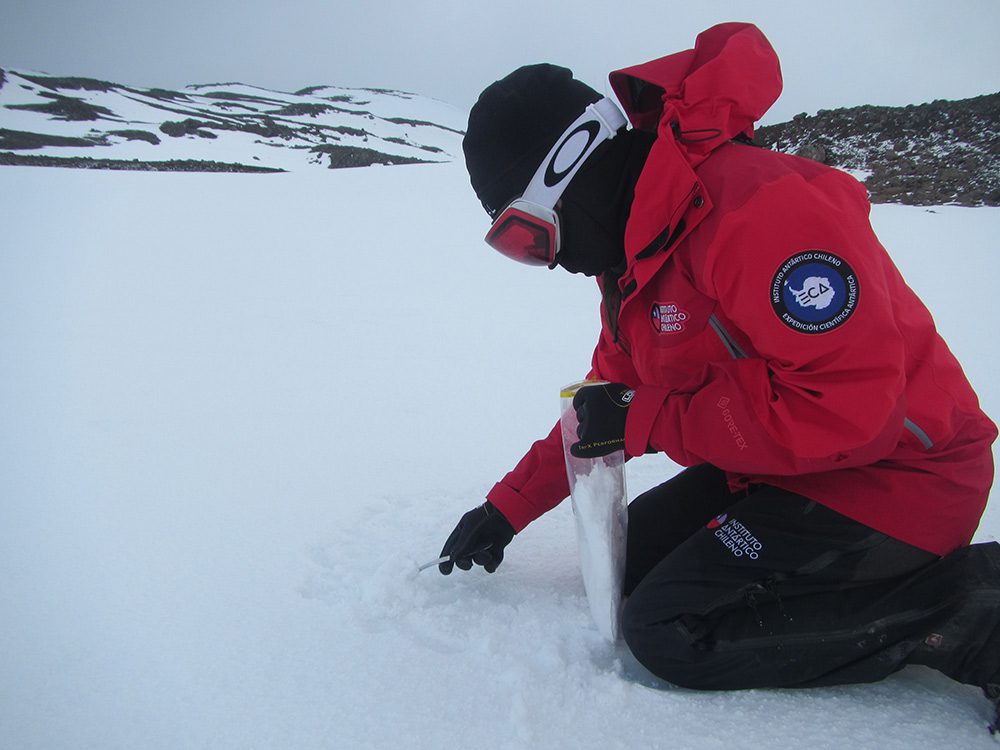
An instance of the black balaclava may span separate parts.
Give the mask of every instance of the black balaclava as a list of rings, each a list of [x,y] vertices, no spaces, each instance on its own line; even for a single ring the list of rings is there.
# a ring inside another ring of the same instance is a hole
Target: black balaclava
[[[471,111],[463,146],[470,182],[491,218],[523,192],[545,155],[563,132],[591,103],[601,100],[601,95],[585,84],[573,78],[571,70],[548,64],[526,65],[486,88]],[[624,265],[624,232],[635,184],[653,139],[650,134],[622,129],[615,137],[600,145],[583,165],[564,192],[557,208],[562,236],[557,263],[570,271],[597,277]]]
[[[601,145],[583,166],[564,192],[558,210],[562,235],[561,248],[555,262],[570,272],[596,276],[618,269],[619,274],[624,268],[624,234],[637,180],[654,138],[651,134],[634,130],[620,132],[616,137]]]

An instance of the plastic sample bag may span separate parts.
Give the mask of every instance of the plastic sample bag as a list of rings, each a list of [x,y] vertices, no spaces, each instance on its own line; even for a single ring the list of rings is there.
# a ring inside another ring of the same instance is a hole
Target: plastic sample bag
[[[627,538],[627,501],[624,464],[624,452],[620,450],[606,456],[593,458],[576,458],[570,452],[570,446],[578,440],[577,432],[578,418],[571,402],[580,388],[599,384],[603,381],[584,381],[564,387],[561,391],[561,429],[573,511],[575,517],[582,575],[591,613],[599,632],[610,641],[617,641],[620,635],[622,596]]]

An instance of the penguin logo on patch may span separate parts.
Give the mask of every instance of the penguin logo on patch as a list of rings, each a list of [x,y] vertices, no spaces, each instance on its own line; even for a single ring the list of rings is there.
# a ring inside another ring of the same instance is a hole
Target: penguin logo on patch
[[[829,278],[820,276],[809,276],[803,283],[803,288],[796,290],[790,286],[789,290],[798,304],[802,307],[812,307],[822,311],[831,305],[837,295]]]
[[[857,277],[852,268],[840,257],[821,250],[809,250],[792,256],[782,263],[773,277],[770,291],[772,308],[782,323],[801,333],[812,334],[828,333],[846,323],[856,310],[859,297],[859,285]]]

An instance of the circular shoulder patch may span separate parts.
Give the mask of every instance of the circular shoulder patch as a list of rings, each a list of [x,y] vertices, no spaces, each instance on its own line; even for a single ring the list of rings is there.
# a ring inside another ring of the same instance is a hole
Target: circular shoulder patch
[[[831,331],[847,322],[857,308],[859,293],[858,279],[850,266],[841,258],[821,250],[807,250],[792,256],[782,263],[774,275],[771,286],[771,302],[773,310],[784,324],[797,331],[808,334],[819,334]]]

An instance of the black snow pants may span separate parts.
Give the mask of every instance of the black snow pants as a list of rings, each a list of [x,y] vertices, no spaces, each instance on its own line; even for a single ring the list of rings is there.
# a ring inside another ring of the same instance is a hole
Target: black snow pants
[[[799,495],[765,485],[732,495],[721,470],[705,465],[688,469],[630,503],[623,625],[624,639],[639,662],[662,680],[695,690],[817,686],[877,681],[908,664],[927,664],[962,682],[984,686],[1000,675],[1000,544],[976,544],[940,558],[874,530]]]

